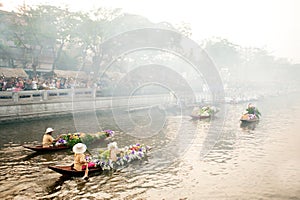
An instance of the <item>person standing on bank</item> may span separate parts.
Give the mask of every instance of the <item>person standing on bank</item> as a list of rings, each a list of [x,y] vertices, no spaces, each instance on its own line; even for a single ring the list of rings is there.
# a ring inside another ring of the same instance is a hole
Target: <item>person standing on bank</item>
[[[56,142],[56,138],[55,140],[52,136],[53,131],[54,133],[54,129],[50,128],[47,128],[43,137],[43,143],[42,141],[43,147],[43,148],[53,146],[53,143]]]

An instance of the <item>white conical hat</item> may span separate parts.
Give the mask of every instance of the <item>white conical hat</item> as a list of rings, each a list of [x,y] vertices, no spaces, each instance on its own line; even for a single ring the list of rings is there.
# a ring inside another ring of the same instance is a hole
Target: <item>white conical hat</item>
[[[113,143],[109,143],[108,146],[108,150],[110,150],[114,148],[117,149],[118,147],[117,148],[117,143],[115,142],[111,142]]]
[[[81,143],[76,143],[78,144],[74,145],[72,151],[73,149],[73,152],[78,154],[83,153],[85,152],[87,148],[85,144]]]
[[[51,128],[47,128],[45,132],[46,134],[54,131],[55,130]]]

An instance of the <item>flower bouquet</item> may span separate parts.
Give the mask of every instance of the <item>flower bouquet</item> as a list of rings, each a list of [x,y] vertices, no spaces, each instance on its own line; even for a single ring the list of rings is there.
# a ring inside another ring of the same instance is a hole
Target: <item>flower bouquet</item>
[[[76,144],[81,142],[81,138],[83,134],[81,133],[69,133],[62,138],[65,140],[66,140],[66,144],[71,147],[72,147]]]
[[[111,137],[114,135],[114,131],[110,130],[103,130],[105,131],[94,133],[89,134],[81,133],[74,133],[62,134],[59,139],[55,144],[55,146],[63,145],[73,147],[75,144],[80,143],[84,141],[85,144],[89,144],[97,140],[104,139],[110,137]]]
[[[149,150],[152,149],[148,146],[143,144],[139,144],[139,143],[133,145],[127,146],[121,149],[118,149],[116,144],[115,142],[113,143],[108,144],[108,149],[106,150],[100,150],[100,152],[98,158],[94,159],[93,162],[94,162],[96,166],[100,166],[103,170],[110,170],[129,163],[135,160],[140,160],[144,158]],[[116,157],[113,157],[115,153]]]

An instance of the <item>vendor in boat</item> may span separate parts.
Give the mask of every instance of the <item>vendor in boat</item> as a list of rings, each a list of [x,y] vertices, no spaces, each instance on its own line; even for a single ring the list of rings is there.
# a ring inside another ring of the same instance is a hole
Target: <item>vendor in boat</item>
[[[86,172],[83,178],[87,177],[88,173],[88,168],[90,168],[95,167],[95,163],[87,161],[85,153],[87,149],[86,145],[82,143],[76,143],[78,144],[74,145],[72,149],[74,153],[74,169],[78,171],[86,170]]]
[[[250,114],[254,115],[258,118],[259,118],[261,114],[257,108],[251,103],[250,104],[249,102],[248,107],[246,110],[248,114]]]
[[[115,160],[116,162],[118,158],[117,154],[121,153],[121,149],[120,151],[119,149],[116,142],[111,142],[113,143],[109,143],[108,146],[109,154],[109,158],[110,160],[115,162]]]
[[[261,114],[257,108],[251,103],[249,103],[246,110],[243,114],[242,119],[252,119],[257,118],[259,119]]]
[[[119,159],[117,158],[120,157],[121,153],[124,153],[124,149],[119,149],[116,142],[112,142],[107,145],[107,149],[105,150],[100,150],[100,156],[99,156],[101,159],[113,162],[115,162]]]
[[[46,148],[54,145],[52,144],[57,141],[57,140],[52,137],[52,132],[53,134],[54,130],[53,128],[47,128],[43,137],[43,143],[42,141],[43,148]]]

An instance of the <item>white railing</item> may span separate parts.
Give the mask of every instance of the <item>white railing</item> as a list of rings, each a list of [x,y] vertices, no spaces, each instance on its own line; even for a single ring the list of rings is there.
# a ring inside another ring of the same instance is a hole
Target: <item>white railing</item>
[[[92,99],[97,99],[103,96],[100,89],[90,88],[84,88],[80,89],[67,89],[45,90],[40,90],[20,91],[16,92],[8,91],[4,91],[0,92],[0,105],[13,105],[25,103],[48,102],[72,101],[76,100],[81,101],[79,100]],[[137,100],[140,104],[155,103],[159,104],[167,102],[178,103],[179,100],[173,96],[169,94],[159,94],[157,95],[144,95],[129,97],[114,96],[114,98],[119,99],[123,99],[129,102],[128,103],[137,104]],[[180,100],[186,103],[205,102],[210,101],[210,94],[200,93],[193,97],[189,97],[189,95],[182,95]],[[110,96],[106,98],[111,98]]]
[[[0,103],[4,103],[8,104],[10,103],[14,104],[24,102],[32,102],[56,100],[60,101],[60,100],[64,99],[79,98],[88,98],[95,97],[98,95],[99,91],[95,89],[88,89],[84,88],[86,89],[68,89],[46,90],[38,90],[22,91],[14,92],[10,91],[6,91],[0,92]]]

